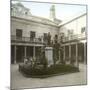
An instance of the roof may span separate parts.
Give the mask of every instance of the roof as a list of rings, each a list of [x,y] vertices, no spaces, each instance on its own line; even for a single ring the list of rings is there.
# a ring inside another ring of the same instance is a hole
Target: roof
[[[23,20],[30,21],[38,23],[41,23],[46,25],[57,26],[55,27],[59,26],[55,23],[47,19],[41,18],[34,16],[30,15],[32,16],[26,17],[28,16],[19,17],[21,16],[11,16],[11,18],[19,19]]]
[[[29,14],[27,10],[29,9],[25,7],[20,3],[15,3],[17,4],[12,4],[13,10],[12,8],[11,15],[14,19],[15,18],[24,19],[25,21],[25,19],[30,21],[31,20],[32,21],[41,23],[46,24],[57,26],[58,25],[57,21],[55,24],[55,22],[50,20],[50,19],[45,18],[32,15],[33,14]],[[21,8],[21,9],[20,10],[20,8]],[[26,12],[27,12],[27,13],[26,14]]]

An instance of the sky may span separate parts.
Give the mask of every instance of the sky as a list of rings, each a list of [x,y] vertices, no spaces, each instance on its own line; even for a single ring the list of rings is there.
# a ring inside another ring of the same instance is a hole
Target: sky
[[[55,7],[56,18],[61,20],[64,21],[71,18],[81,15],[85,13],[86,13],[86,6],[84,5],[77,5],[63,4],[55,4],[54,3]],[[40,17],[49,18],[50,16],[50,7],[54,4],[49,3],[45,3],[35,2],[27,2],[23,1],[25,2],[19,2],[21,3],[26,7],[30,9],[32,15],[39,16]],[[15,1],[12,2],[17,3]]]

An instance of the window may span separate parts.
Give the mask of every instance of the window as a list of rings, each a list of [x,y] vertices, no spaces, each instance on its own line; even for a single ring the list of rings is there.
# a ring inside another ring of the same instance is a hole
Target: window
[[[31,38],[35,38],[35,34],[37,34],[33,31],[30,31],[30,36]]]
[[[44,35],[44,37],[43,39],[46,43],[47,39],[47,33],[42,34]]]
[[[47,33],[44,33],[44,38],[47,38]]]
[[[84,27],[81,28],[81,33],[84,33],[86,28]]]
[[[33,40],[34,40],[35,36],[36,38],[36,33],[34,31],[30,31],[30,39]]]
[[[16,37],[19,39],[23,38],[22,37],[22,29],[16,29]]]
[[[75,30],[71,29],[69,30],[68,31],[68,35],[73,35],[73,31]]]

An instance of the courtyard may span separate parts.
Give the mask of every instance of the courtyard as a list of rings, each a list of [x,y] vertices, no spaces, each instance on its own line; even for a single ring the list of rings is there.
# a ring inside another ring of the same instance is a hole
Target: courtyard
[[[35,15],[32,11],[33,11],[33,7],[27,7],[27,5],[25,5],[25,2],[14,2],[13,0],[11,5],[11,88],[16,90],[16,89],[22,88],[40,88],[40,87],[51,87],[54,86],[86,85],[87,84],[87,37],[86,37],[86,16],[87,16],[86,6],[83,6],[82,7],[78,5],[76,6],[69,4],[64,6],[67,9],[64,9],[62,8],[63,4],[59,4],[59,6],[57,4],[50,3],[40,3],[39,7],[38,4],[34,3],[32,4],[32,2],[28,2],[29,6],[31,6],[35,4],[36,8],[35,11],[41,10],[40,12],[43,13],[44,10],[41,9],[38,9],[40,7],[40,5],[45,7],[42,7],[42,8],[45,8],[46,13],[49,12],[48,16],[49,16],[49,18],[45,18],[44,15],[38,16],[38,13]],[[31,75],[34,76],[34,75],[39,76],[40,75],[51,75],[50,77],[40,78],[33,77],[32,79],[31,77],[26,77],[24,75]],[[57,12],[62,12],[60,11],[62,9],[66,16],[63,13],[58,13],[58,15],[60,14],[60,17],[59,16],[57,17]],[[69,12],[67,14],[66,12],[69,6],[70,13],[70,15],[68,15]],[[79,66],[79,72],[74,72],[74,69],[76,70],[75,68],[77,68],[78,69]],[[75,14],[74,14],[74,11],[72,16],[72,9],[74,10],[75,7]],[[69,68],[68,70],[67,65],[68,67],[73,67],[75,69]],[[56,72],[58,72],[59,71],[58,75],[52,75],[52,74],[57,74]],[[81,10],[83,10],[82,13],[80,13],[80,16],[78,12],[81,12]],[[67,20],[67,18],[70,18],[71,17],[71,19]],[[60,74],[61,72],[63,72],[63,75]],[[61,14],[63,14],[61,19]],[[67,72],[70,72],[70,73],[66,74]],[[48,6],[48,9],[46,9],[47,6]],[[64,19],[67,16],[67,18],[66,19]],[[73,73],[71,73],[71,71],[73,71]],[[59,8],[57,9],[57,7]],[[76,8],[78,8],[77,10]],[[61,67],[63,67],[62,69]],[[21,72],[18,71],[21,71]]]
[[[11,87],[12,89],[23,88],[35,88],[38,87],[36,88],[42,87],[46,87],[57,86],[61,86],[76,85],[86,85],[87,83],[86,79],[87,81],[86,69],[86,64],[81,64],[80,62],[79,66],[80,72],[72,73],[63,75],[59,75],[46,78],[28,78],[23,76],[18,70],[18,64],[11,64]]]

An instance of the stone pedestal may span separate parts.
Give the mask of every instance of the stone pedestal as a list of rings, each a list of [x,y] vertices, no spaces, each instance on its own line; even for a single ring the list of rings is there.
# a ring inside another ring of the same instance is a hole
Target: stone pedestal
[[[48,62],[48,67],[54,64],[53,59],[53,48],[51,47],[46,47],[45,50],[45,56]]]

